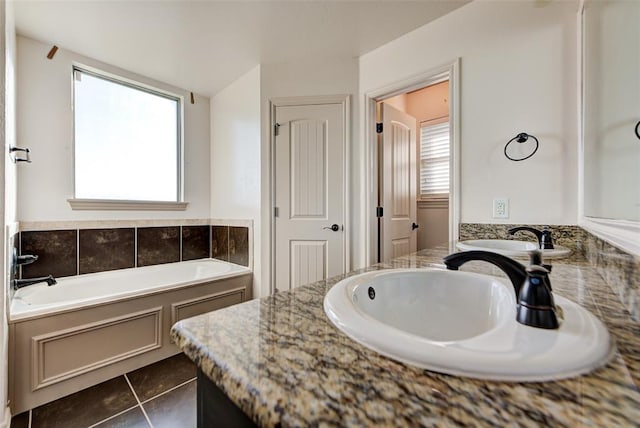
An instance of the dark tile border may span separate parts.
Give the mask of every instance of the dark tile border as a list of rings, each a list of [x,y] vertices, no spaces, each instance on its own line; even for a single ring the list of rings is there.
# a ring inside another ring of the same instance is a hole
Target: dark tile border
[[[177,262],[181,261],[181,254],[180,250],[181,244],[180,226],[172,226],[170,227],[149,227],[137,228],[137,267]]]
[[[36,263],[22,268],[22,278],[52,275],[60,277],[191,260],[211,257],[245,266],[250,264],[251,243],[250,226],[208,225],[185,225],[181,226],[134,227],[87,229],[72,229],[23,231],[14,236],[14,244],[19,254],[37,254],[40,258]]]
[[[116,228],[114,229],[85,229],[79,230],[78,245],[79,269],[79,274],[107,271],[135,267],[135,228]]]
[[[206,258],[210,257],[211,253],[211,227],[207,225],[200,226],[182,226],[181,230],[182,248],[182,253],[181,257],[182,261]]]
[[[229,226],[224,226],[212,225],[211,228],[211,257],[215,258],[220,260],[229,261]]]
[[[247,227],[233,227],[229,227],[229,261],[244,266],[249,266],[249,231]]]
[[[63,277],[77,275],[77,230],[51,230],[49,231],[29,231],[20,233],[20,244],[21,254],[29,254],[38,256],[38,260],[31,264],[22,266],[21,273],[23,278],[31,278],[52,275],[55,277]]]

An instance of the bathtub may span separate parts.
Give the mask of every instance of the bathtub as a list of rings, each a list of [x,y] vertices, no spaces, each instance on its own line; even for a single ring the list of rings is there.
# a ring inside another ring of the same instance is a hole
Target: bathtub
[[[128,298],[187,286],[208,281],[224,279],[251,272],[247,267],[212,259],[197,260],[87,274],[57,279],[57,284],[49,286],[45,283],[36,284],[16,290],[11,304],[9,320],[11,322],[107,302],[112,302]]]
[[[172,342],[169,333],[172,325],[180,320],[247,301],[252,298],[253,273],[246,267],[212,259],[198,260],[88,274],[57,279],[57,284],[49,286],[45,283],[32,285],[16,290],[10,306],[9,323],[9,390],[12,413],[17,414],[158,361],[180,352]]]

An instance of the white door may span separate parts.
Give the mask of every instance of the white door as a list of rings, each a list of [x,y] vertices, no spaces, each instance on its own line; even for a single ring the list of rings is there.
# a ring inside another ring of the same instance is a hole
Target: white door
[[[345,272],[345,151],[345,117],[344,104],[318,104],[313,105],[275,106],[275,119],[277,130],[275,141],[275,264],[275,289],[282,291],[328,278]]]
[[[382,201],[383,213],[380,237],[382,252],[382,262],[417,251],[417,232],[414,225],[416,221],[416,191],[417,186],[416,163],[416,135],[417,123],[415,118],[382,102],[383,139],[381,155],[382,177]]]

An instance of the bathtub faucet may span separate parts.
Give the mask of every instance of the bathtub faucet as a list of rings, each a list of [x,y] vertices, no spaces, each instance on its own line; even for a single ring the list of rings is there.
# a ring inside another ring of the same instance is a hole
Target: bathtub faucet
[[[57,282],[53,275],[48,275],[50,276],[36,278],[24,279],[16,279],[12,280],[14,289],[17,289],[42,282],[46,282],[49,286],[57,284]]]

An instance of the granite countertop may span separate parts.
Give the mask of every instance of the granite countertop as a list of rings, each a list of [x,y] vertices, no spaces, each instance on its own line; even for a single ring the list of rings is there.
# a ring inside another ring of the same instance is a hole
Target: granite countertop
[[[554,259],[551,279],[555,292],[580,304],[604,321],[616,343],[615,355],[606,366],[586,375],[566,380],[538,383],[510,383],[469,379],[422,370],[384,357],[353,341],[332,325],[323,310],[323,299],[326,293],[342,276],[181,321],[173,327],[171,334],[178,345],[227,396],[260,426],[346,425],[351,426],[390,425],[398,426],[503,425],[540,426],[637,426],[640,420],[640,325],[631,318],[609,286],[582,258],[575,257],[566,261]],[[441,263],[442,257],[454,251],[443,247],[414,254],[345,275],[388,268],[428,267]],[[497,275],[501,272],[485,262],[470,262],[460,269]]]

